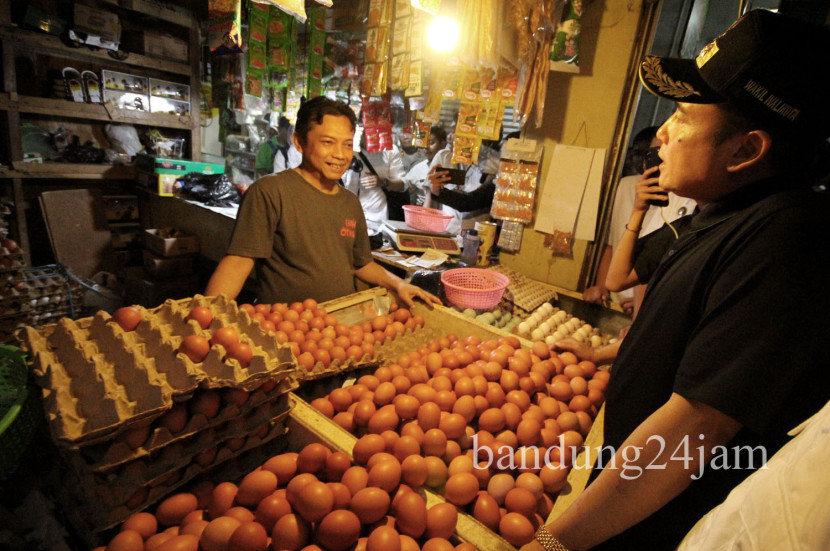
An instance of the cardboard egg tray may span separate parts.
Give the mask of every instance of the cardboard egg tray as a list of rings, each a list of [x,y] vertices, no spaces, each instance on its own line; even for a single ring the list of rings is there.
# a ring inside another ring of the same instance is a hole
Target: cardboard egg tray
[[[512,303],[526,312],[529,312],[545,302],[549,301],[557,296],[557,291],[555,287],[533,280],[522,274],[501,265],[495,265],[487,268],[500,273],[510,278],[510,283],[507,290],[512,296]]]
[[[9,251],[5,246],[0,246],[0,272],[7,272],[13,270],[18,270],[26,267],[23,251],[19,248],[14,251]]]
[[[286,447],[285,437],[287,430],[288,406],[287,395],[279,400],[284,412],[268,422],[268,433],[262,438],[252,434],[246,439],[242,447],[234,451],[226,447],[219,450],[213,462],[205,467],[193,463],[192,458],[185,458],[180,467],[133,487],[126,500],[132,500],[137,495],[145,497],[136,504],[128,505],[124,501],[110,506],[105,500],[114,500],[113,491],[107,488],[115,483],[107,477],[91,477],[73,471],[67,472],[66,481],[58,489],[57,498],[63,506],[62,510],[80,537],[92,547],[102,544],[101,533],[116,527],[134,513],[146,510],[166,497],[178,491],[196,479],[217,473],[216,477],[228,480],[240,478],[273,455],[282,451]]]
[[[267,393],[260,388],[252,392],[246,402],[240,407],[233,404],[226,404],[215,417],[208,419],[202,414],[192,414],[183,429],[175,434],[157,422],[152,423],[146,441],[135,449],[127,443],[126,432],[112,440],[75,449],[63,448],[64,456],[77,470],[108,474],[118,467],[133,468],[132,462],[154,457],[167,452],[166,448],[175,446],[181,455],[192,457],[227,439],[243,436],[281,412],[273,411],[280,398],[297,387],[297,381],[291,377],[286,377]],[[157,464],[152,468],[163,468]]]
[[[45,409],[53,438],[60,446],[78,447],[113,440],[115,435],[139,423],[148,422],[171,408],[174,400],[191,395],[198,388],[221,388],[228,387],[253,390],[269,379],[282,379],[293,373],[294,365],[290,347],[278,345],[273,336],[267,335],[249,315],[223,296],[210,298],[197,295],[193,298],[176,301],[170,300],[151,310],[136,306],[143,318],[134,331],[124,331],[106,312],[100,311],[95,316],[74,321],[66,318],[39,330],[27,326],[19,337],[33,364],[37,384],[42,387]],[[209,339],[212,331],[225,326],[233,326],[251,346],[255,357],[244,369],[237,360],[225,358],[226,352],[221,345],[213,346],[204,361],[198,364],[177,351],[185,336],[199,334]],[[208,306],[215,317],[208,330],[202,330],[196,321],[185,319],[195,306]]]

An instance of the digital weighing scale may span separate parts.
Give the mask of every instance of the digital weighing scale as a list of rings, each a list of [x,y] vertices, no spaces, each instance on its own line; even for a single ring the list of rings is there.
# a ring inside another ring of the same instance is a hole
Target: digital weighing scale
[[[428,249],[435,249],[444,253],[454,255],[460,254],[460,249],[454,235],[447,233],[435,233],[418,230],[412,228],[402,221],[390,221],[384,222],[381,229],[397,250],[408,252],[424,252]]]

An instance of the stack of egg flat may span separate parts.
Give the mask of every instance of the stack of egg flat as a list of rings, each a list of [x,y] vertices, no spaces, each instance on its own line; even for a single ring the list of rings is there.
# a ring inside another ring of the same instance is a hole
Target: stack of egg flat
[[[150,311],[137,306],[142,319],[133,331],[124,331],[105,311],[78,321],[65,318],[39,330],[27,327],[18,335],[33,364],[37,384],[42,387],[44,407],[53,440],[66,460],[68,475],[62,487],[62,503],[84,522],[81,532],[95,532],[107,529],[165,496],[199,474],[284,434],[289,392],[297,386],[291,349],[263,332],[250,316],[224,297],[197,297],[168,302]],[[185,337],[229,326],[234,327],[253,349],[253,360],[246,366],[227,356],[223,346],[215,344],[202,362],[195,363],[177,350]],[[215,317],[206,331],[194,320],[187,320],[188,312],[198,306],[208,307]]]

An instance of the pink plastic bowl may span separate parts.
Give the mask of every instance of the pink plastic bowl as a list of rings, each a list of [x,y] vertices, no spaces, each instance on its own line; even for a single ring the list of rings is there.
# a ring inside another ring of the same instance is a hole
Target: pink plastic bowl
[[[505,275],[485,269],[475,268],[460,268],[446,271],[442,273],[441,280],[443,284],[447,300],[454,305],[461,308],[486,309],[492,308],[499,304],[505,290],[510,283],[510,279]]]
[[[419,206],[411,205],[404,205],[403,207],[406,225],[418,230],[438,233],[445,232],[453,216],[440,210]]]

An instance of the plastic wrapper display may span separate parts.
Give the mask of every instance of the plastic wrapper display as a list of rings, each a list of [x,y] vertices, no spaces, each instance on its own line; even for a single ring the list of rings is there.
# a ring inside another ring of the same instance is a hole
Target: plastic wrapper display
[[[210,206],[228,206],[239,203],[241,198],[239,191],[225,174],[217,175],[210,175],[192,172],[178,178],[177,182],[180,186],[178,193],[189,196]]]

